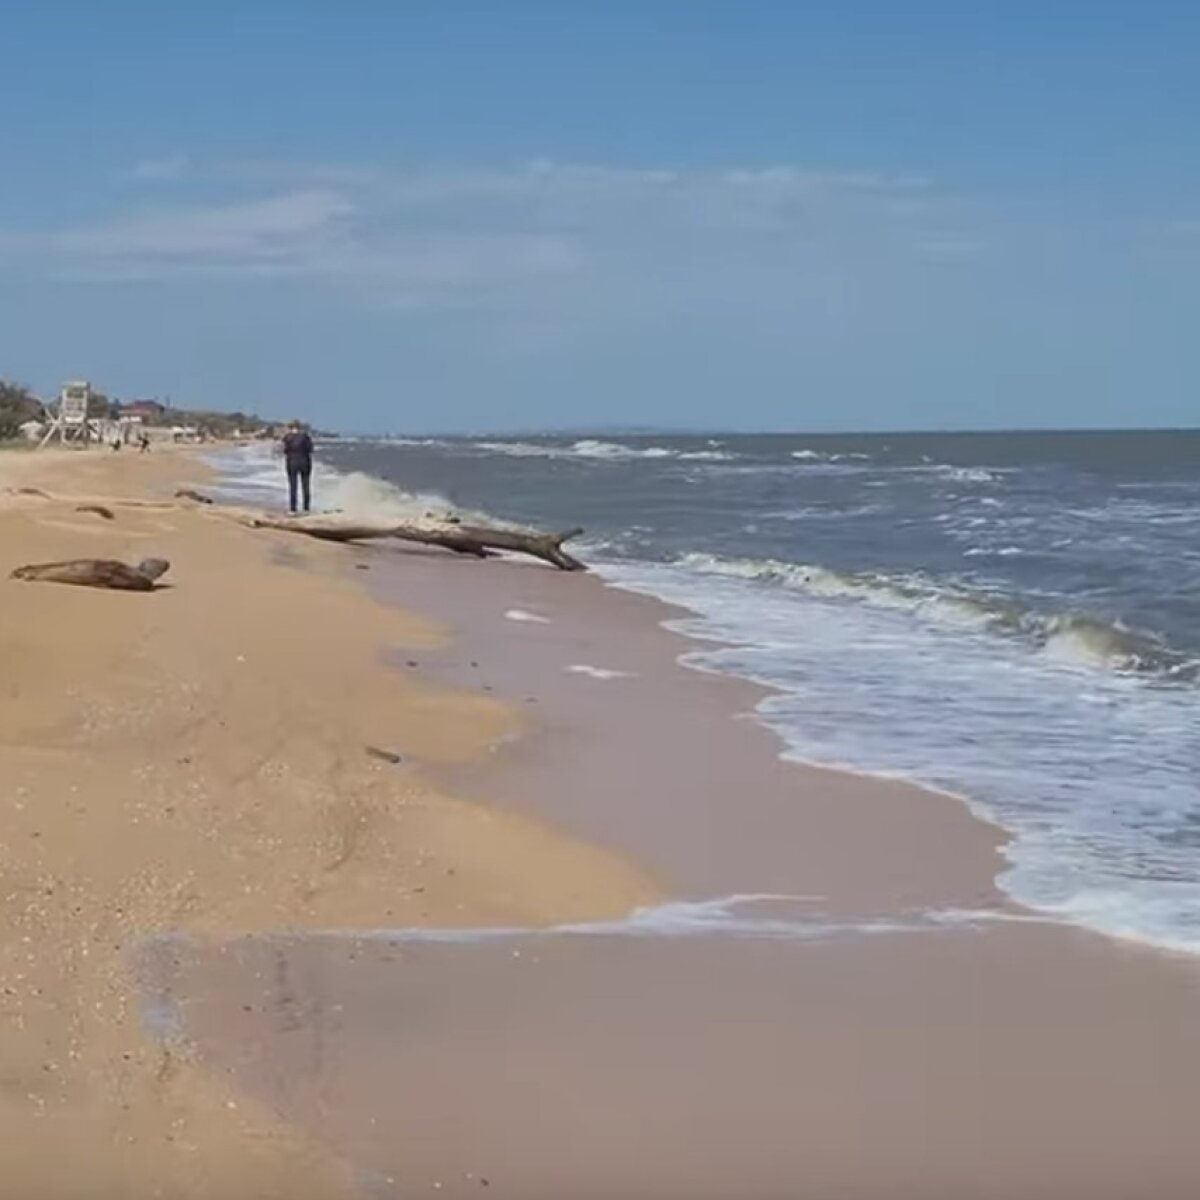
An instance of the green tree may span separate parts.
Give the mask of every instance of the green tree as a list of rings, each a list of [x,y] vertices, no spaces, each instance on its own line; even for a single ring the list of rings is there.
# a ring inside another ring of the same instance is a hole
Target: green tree
[[[0,380],[0,440],[16,437],[22,424],[32,419],[41,419],[43,412],[42,404],[30,390],[22,385],[8,381]]]

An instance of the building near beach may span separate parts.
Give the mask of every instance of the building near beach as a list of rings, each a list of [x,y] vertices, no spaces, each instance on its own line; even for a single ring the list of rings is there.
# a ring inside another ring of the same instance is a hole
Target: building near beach
[[[167,413],[166,405],[154,400],[135,400],[121,405],[120,411],[123,416],[136,417],[149,421],[160,419]]]

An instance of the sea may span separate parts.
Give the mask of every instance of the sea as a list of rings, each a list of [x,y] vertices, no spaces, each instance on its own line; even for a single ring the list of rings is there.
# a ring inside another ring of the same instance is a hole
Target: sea
[[[584,527],[575,547],[609,585],[659,597],[688,611],[671,626],[695,640],[688,664],[770,685],[758,715],[778,733],[790,758],[913,780],[951,792],[1013,835],[1000,885],[1017,900],[1052,916],[1119,937],[1200,955],[1200,431],[835,435],[666,434],[328,439],[318,445],[317,499],[327,505],[408,513],[447,508],[548,528]],[[280,501],[280,468],[264,448],[218,454],[227,493],[268,503]]]

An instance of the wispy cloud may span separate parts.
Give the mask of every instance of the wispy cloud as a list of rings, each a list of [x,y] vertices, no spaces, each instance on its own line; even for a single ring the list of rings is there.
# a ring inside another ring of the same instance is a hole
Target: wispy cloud
[[[511,167],[380,169],[261,162],[200,165],[180,154],[138,164],[133,173],[143,183],[174,183],[172,194],[225,194],[220,202],[143,205],[95,222],[0,239],[0,248],[18,249],[61,277],[128,280],[186,276],[262,278],[302,276],[364,287],[402,305],[490,303],[535,288],[559,303],[565,281],[576,280],[573,302],[582,307],[608,301],[635,307],[653,297],[721,298],[734,288],[743,299],[756,300],[755,292],[810,294],[844,286],[836,277],[881,256],[965,253],[971,239],[921,236],[938,207],[937,191],[925,177],[873,171],[830,171],[788,166],[683,170],[667,166],[630,168],[536,160]]]
[[[59,231],[46,236],[46,245],[61,256],[88,259],[169,259],[184,264],[199,259],[223,259],[255,264],[265,259],[282,260],[309,249],[314,239],[322,240],[333,234],[338,222],[355,211],[349,199],[333,191],[308,190],[281,194],[242,203],[169,209],[152,209],[106,223]]]

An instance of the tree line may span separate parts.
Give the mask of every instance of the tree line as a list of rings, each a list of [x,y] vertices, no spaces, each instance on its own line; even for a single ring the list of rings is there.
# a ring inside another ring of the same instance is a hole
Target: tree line
[[[17,437],[21,425],[30,420],[38,420],[42,418],[43,406],[27,387],[0,379],[0,439]]]

